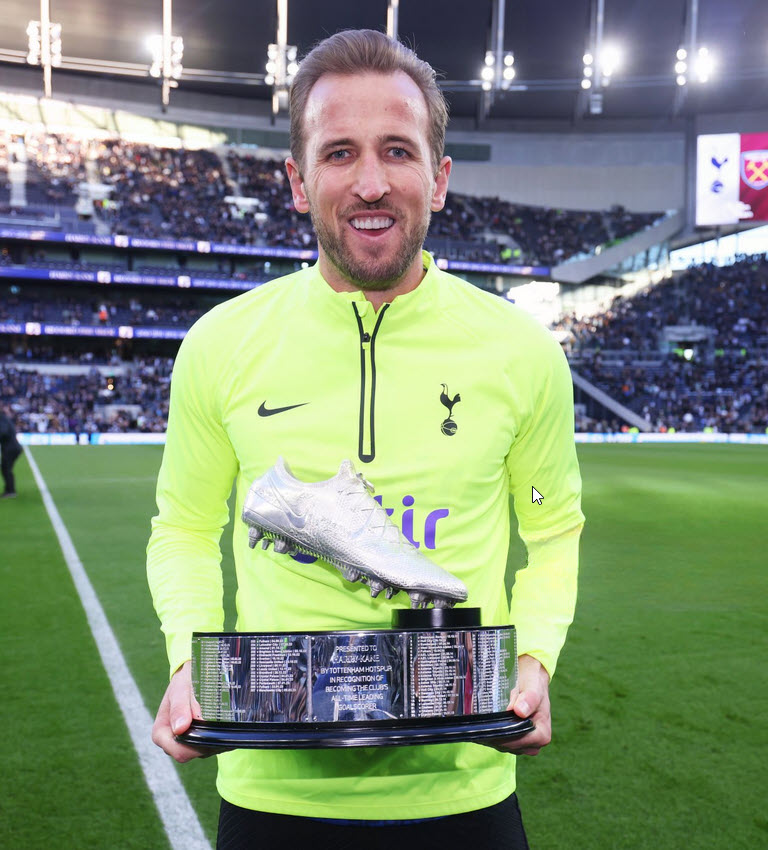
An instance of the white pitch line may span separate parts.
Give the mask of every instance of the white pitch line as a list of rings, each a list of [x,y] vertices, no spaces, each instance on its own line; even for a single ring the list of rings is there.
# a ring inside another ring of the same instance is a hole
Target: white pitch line
[[[26,445],[24,450],[77,590],[98,649],[139,759],[140,764],[173,850],[211,850],[211,846],[204,834],[202,827],[170,758],[151,742],[152,718],[144,704],[135,681],[131,674],[114,633],[37,465]]]

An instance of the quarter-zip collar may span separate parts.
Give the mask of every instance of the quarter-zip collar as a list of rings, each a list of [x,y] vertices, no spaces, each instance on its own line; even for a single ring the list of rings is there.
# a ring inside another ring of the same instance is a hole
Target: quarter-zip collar
[[[357,303],[365,311],[372,309],[362,290],[347,292],[337,292],[330,287],[321,274],[317,263],[307,270],[305,281],[308,302],[323,310],[331,310],[336,314],[346,318],[350,316],[352,303]],[[426,272],[424,277],[416,288],[408,292],[395,296],[387,309],[387,321],[417,314],[423,310],[429,310],[433,304],[436,296],[439,272],[432,257],[427,251],[422,250],[422,261]],[[382,305],[378,313],[386,306]],[[362,302],[370,306],[365,307]]]

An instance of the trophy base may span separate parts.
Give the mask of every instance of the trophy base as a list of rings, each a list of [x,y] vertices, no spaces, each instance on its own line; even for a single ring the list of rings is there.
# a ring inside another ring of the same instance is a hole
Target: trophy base
[[[271,724],[267,730],[263,724],[233,723],[194,721],[188,731],[176,737],[178,741],[192,746],[231,749],[317,749],[321,748],[401,746],[464,742],[478,742],[498,738],[505,739],[519,737],[535,729],[533,722],[506,712],[501,714],[459,718],[432,718],[419,720],[367,723],[297,723]]]
[[[512,738],[533,730],[533,722],[515,716],[507,707],[518,676],[514,625],[482,627],[479,608],[453,609],[395,609],[391,628],[332,632],[194,633],[192,645],[192,680],[202,716],[177,740],[190,745],[223,749],[244,748],[256,749],[396,746]]]

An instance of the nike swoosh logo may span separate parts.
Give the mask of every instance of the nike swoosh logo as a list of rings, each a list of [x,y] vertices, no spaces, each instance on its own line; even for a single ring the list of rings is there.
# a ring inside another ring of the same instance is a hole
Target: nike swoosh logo
[[[302,403],[278,408],[268,409],[266,406],[266,402],[262,402],[258,410],[258,415],[262,417],[267,417],[291,410],[292,409],[304,406],[309,403]]]
[[[275,498],[279,503],[293,526],[298,529],[304,528],[306,521],[306,516],[303,514],[298,514],[293,511],[285,499],[276,488],[272,487],[272,492]]]

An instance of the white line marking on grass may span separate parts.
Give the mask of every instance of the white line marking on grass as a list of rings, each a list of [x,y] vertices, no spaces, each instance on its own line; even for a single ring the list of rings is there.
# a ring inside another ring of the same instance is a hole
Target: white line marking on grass
[[[171,845],[174,850],[211,850],[211,846],[204,834],[198,818],[170,758],[152,743],[150,735],[153,719],[144,704],[137,686],[131,674],[114,633],[37,465],[26,445],[24,450],[86,614],[88,622],[136,751],[148,786],[152,794]]]

